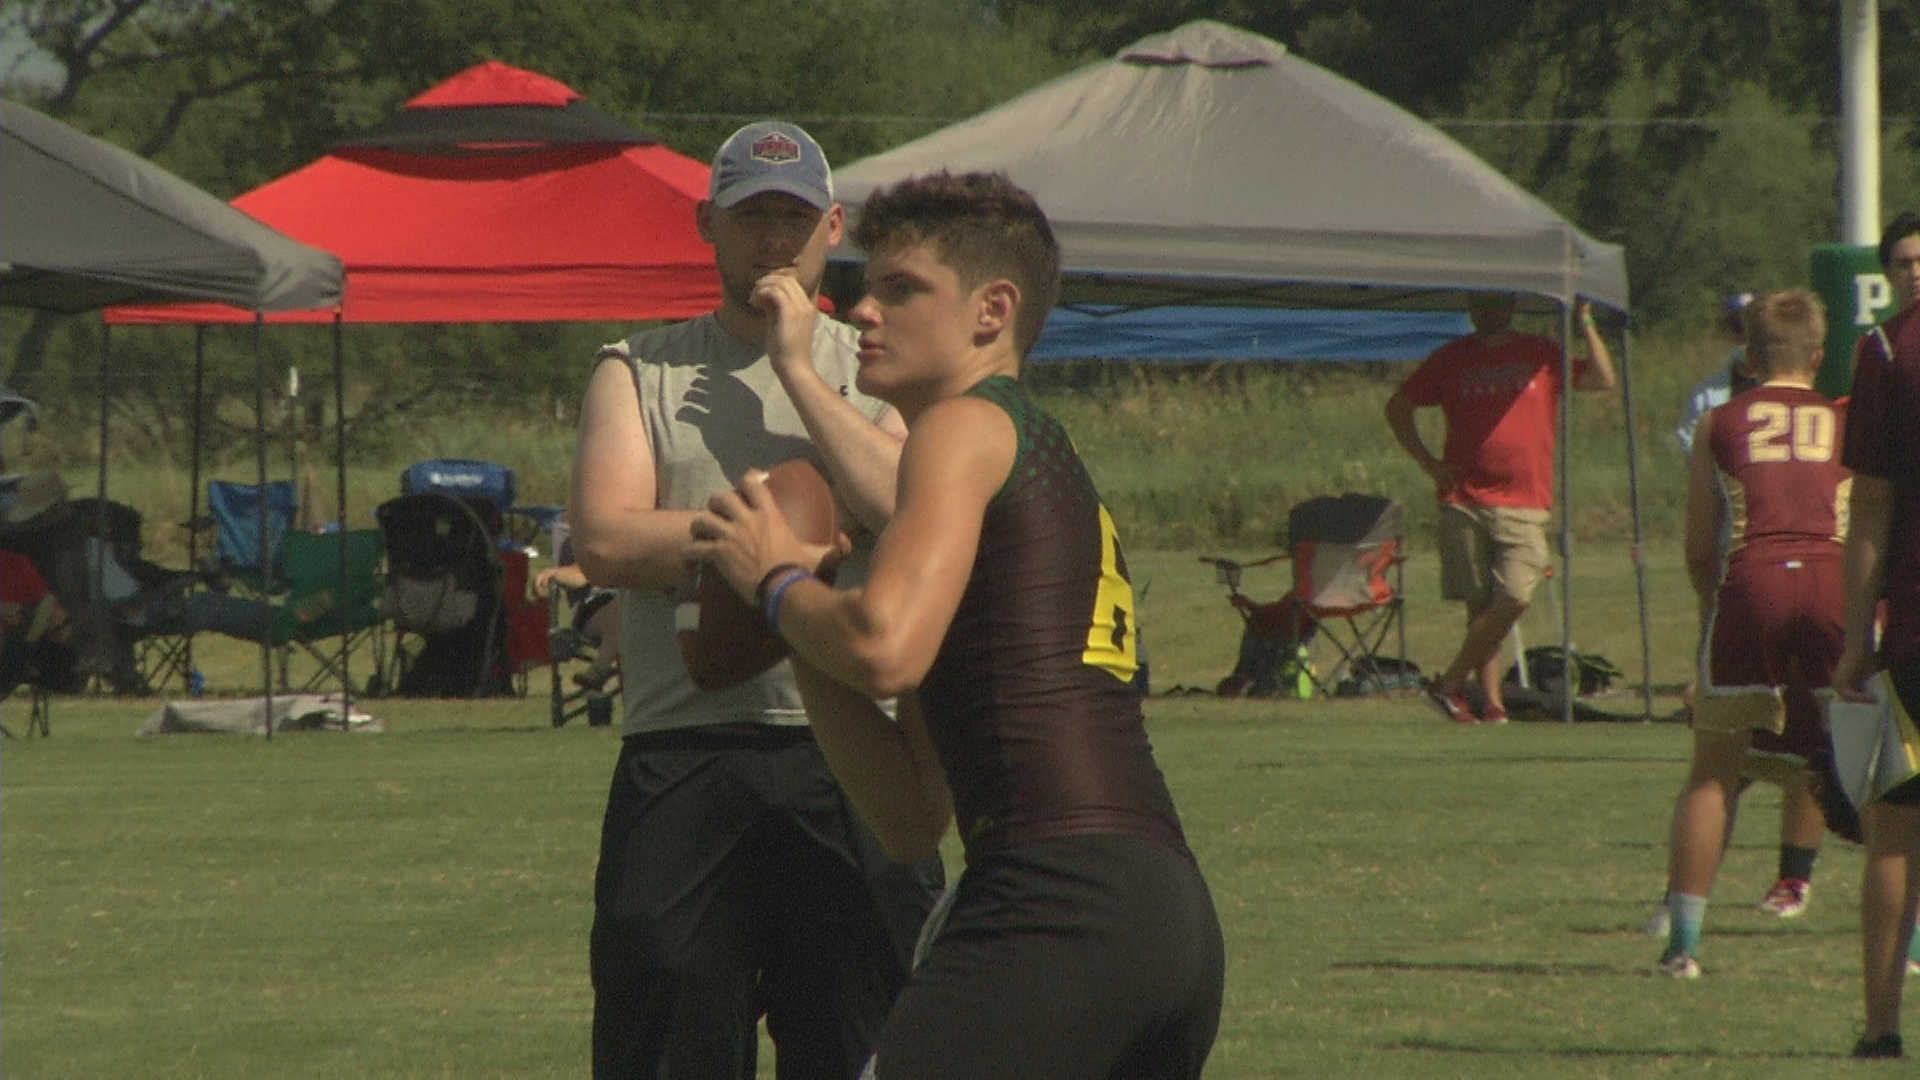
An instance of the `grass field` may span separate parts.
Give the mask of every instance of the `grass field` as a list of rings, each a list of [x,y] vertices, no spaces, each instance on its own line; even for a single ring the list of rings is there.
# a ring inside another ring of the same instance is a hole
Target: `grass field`
[[[584,1073],[590,1001],[584,962],[592,867],[614,737],[605,730],[549,727],[539,682],[531,699],[478,702],[368,701],[389,733],[138,739],[131,733],[156,701],[57,700],[51,738],[5,741],[0,788],[0,1065],[9,1077],[563,1077]],[[1749,795],[1708,926],[1702,982],[1680,985],[1646,975],[1659,944],[1637,933],[1663,878],[1665,821],[1686,760],[1686,730],[1672,723],[1448,725],[1415,700],[1238,701],[1179,694],[1149,701],[1149,725],[1225,923],[1231,962],[1226,1010],[1209,1077],[1557,1077],[1831,1075],[1857,1031],[1857,850],[1835,841],[1823,857],[1810,913],[1793,923],[1769,922],[1750,908],[1772,879],[1778,799],[1764,787]],[[1206,569],[1187,551],[1134,554],[1157,687],[1211,686],[1231,665],[1238,623]],[[1576,640],[1638,670],[1631,562],[1620,545],[1593,544],[1574,565]],[[1686,675],[1693,614],[1673,551],[1650,558],[1657,713],[1670,711]],[[1444,661],[1460,616],[1435,600],[1430,556],[1408,564],[1412,655],[1426,667]],[[208,654],[211,680],[258,671],[243,651]],[[1536,604],[1528,640],[1546,640],[1548,611]],[[1597,703],[1637,715],[1635,693]]]

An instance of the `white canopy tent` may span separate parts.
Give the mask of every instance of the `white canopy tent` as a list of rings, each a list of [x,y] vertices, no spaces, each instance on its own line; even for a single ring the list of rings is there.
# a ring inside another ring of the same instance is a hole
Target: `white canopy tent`
[[[943,169],[1003,171],[1045,208],[1061,246],[1064,305],[1196,304],[1461,309],[1468,291],[1489,290],[1519,294],[1524,311],[1560,314],[1562,342],[1571,336],[1571,305],[1580,298],[1624,315],[1629,298],[1623,248],[1591,238],[1435,127],[1349,80],[1292,55],[1277,41],[1204,19],[1143,39],[1113,57],[1050,81],[990,110],[837,171],[836,192],[853,217],[870,192],[902,179]],[[1621,357],[1636,552],[1640,528],[1627,357]],[[1644,671],[1648,670],[1644,569],[1638,566]],[[1570,604],[1561,603],[1563,645],[1570,636]],[[1563,511],[1559,543],[1563,564],[1570,554]],[[858,261],[862,254],[848,244],[835,258]],[[1571,574],[1561,573],[1563,602]]]

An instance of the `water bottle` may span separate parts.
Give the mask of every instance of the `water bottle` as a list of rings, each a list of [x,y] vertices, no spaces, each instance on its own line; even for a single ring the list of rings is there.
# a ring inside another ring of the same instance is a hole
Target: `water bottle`
[[[205,680],[203,674],[197,667],[192,667],[187,674],[187,682],[190,695],[195,698],[203,697],[205,688]]]

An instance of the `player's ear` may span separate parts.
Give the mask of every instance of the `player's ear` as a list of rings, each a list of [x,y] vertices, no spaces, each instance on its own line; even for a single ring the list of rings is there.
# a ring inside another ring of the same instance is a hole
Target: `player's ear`
[[[977,316],[977,329],[982,338],[992,338],[1004,333],[1011,333],[1021,302],[1021,298],[1018,287],[1008,279],[997,279],[982,287]]]

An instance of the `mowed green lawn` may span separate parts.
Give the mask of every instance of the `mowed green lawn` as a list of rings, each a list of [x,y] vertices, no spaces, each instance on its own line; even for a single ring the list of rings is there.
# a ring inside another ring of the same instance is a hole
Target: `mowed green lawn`
[[[8,1077],[567,1077],[586,1073],[589,1012],[586,943],[598,825],[616,740],[606,729],[550,728],[540,686],[531,699],[475,702],[369,701],[388,733],[134,738],[153,701],[56,700],[51,738],[8,739],[0,756],[0,1067]],[[1708,925],[1703,981],[1678,985],[1646,974],[1660,947],[1638,931],[1663,881],[1665,821],[1687,757],[1687,731],[1673,723],[1515,723],[1499,729],[1448,725],[1415,699],[1241,702],[1178,694],[1149,701],[1148,722],[1226,926],[1230,961],[1225,1014],[1209,1077],[1546,1077],[1835,1075],[1858,1029],[1857,850],[1835,840],[1821,860],[1812,908],[1798,921],[1771,921],[1751,909],[1772,878],[1778,798],[1766,787],[1749,794]],[[1230,668],[1238,621],[1194,552],[1133,554],[1157,687],[1209,686]],[[1622,547],[1594,547],[1574,559],[1576,640],[1639,672],[1632,562]],[[1655,712],[1671,712],[1687,675],[1694,614],[1673,551],[1652,558]],[[1430,670],[1451,650],[1460,615],[1434,598],[1430,556],[1408,563],[1413,657]],[[214,650],[207,663],[217,688],[258,668]],[[1543,603],[1528,620],[1529,644],[1549,638]],[[1625,715],[1641,711],[1636,693],[1595,702]],[[24,702],[8,701],[6,725],[24,730]]]

